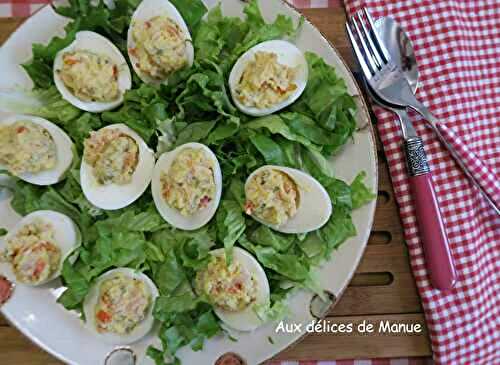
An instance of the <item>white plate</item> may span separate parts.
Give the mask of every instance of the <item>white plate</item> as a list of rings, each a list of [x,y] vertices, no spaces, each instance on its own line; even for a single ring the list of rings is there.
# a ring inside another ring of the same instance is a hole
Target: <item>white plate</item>
[[[55,303],[61,291],[60,282],[56,281],[39,289],[18,285],[11,300],[0,309],[8,320],[34,342],[58,358],[70,364],[89,365],[100,365],[113,347],[100,342],[86,330],[77,316]],[[57,34],[63,34],[65,19],[54,13],[47,5],[23,24],[8,40],[0,50],[0,89],[21,86],[29,87],[31,82],[19,65],[31,57],[31,44],[38,42],[46,42]],[[304,334],[275,334],[275,324],[271,323],[253,332],[240,335],[237,343],[221,336],[206,342],[203,351],[195,352],[186,347],[177,353],[185,365],[212,364],[223,354],[229,351],[239,354],[249,365],[261,363],[275,355],[299,339]],[[349,282],[363,253],[371,229],[375,206],[375,200],[354,212],[353,217],[358,235],[348,240],[332,255],[332,259],[320,269],[320,283],[338,298]],[[371,128],[367,127],[355,134],[353,142],[348,144],[341,154],[331,160],[338,177],[350,182],[362,170],[366,171],[368,186],[375,192],[377,188],[377,158]],[[351,74],[337,52],[314,26],[306,21],[296,44],[302,50],[315,52],[336,68],[338,74],[344,78],[352,95],[359,95],[359,91]],[[307,323],[313,319],[309,309],[312,293],[300,292],[290,299],[292,321]],[[285,14],[298,21],[300,14],[280,0],[260,0],[260,6],[268,21],[273,20],[277,14]],[[0,194],[0,225],[9,229],[20,219],[9,206],[9,196]],[[154,364],[144,355],[149,343],[159,341],[152,335],[131,346],[137,354],[139,364]],[[244,4],[241,0],[222,0],[224,15],[241,16]],[[358,125],[370,125],[367,109],[361,98],[356,98],[359,106]],[[209,8],[216,4],[217,0],[204,0]],[[0,273],[6,269],[0,265]],[[274,343],[268,340],[269,335]]]

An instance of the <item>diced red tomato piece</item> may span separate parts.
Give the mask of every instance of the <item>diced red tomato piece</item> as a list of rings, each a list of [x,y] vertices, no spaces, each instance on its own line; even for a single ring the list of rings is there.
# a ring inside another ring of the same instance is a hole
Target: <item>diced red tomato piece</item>
[[[97,317],[100,322],[105,323],[110,322],[112,317],[110,313],[109,313],[105,311],[101,310],[97,313]]]

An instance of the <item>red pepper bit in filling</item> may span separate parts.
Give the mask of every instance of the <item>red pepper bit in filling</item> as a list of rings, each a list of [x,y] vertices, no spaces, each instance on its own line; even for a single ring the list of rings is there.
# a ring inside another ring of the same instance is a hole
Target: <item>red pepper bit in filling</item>
[[[40,275],[44,270],[47,264],[42,260],[41,259],[36,262],[35,268],[33,272],[33,276],[37,279],[35,280],[39,280],[40,276]]]
[[[204,196],[200,201],[200,207],[206,207],[211,200],[211,198],[207,196]]]
[[[100,322],[106,323],[110,322],[112,318],[111,314],[102,310],[97,313],[97,318],[98,318]]]
[[[253,203],[250,201],[246,201],[244,209],[246,214],[251,215],[255,207]]]

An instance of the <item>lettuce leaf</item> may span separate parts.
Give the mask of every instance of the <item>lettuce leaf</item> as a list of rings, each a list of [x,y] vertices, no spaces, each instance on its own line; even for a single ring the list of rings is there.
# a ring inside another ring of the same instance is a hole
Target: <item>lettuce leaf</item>
[[[105,124],[124,123],[135,131],[147,142],[151,144],[153,135],[155,137],[158,124],[167,119],[169,114],[167,113],[168,104],[157,88],[150,85],[143,84],[138,88],[127,91],[124,96],[124,104],[118,110],[105,112],[100,115]]]
[[[273,23],[267,23],[262,16],[257,0],[251,0],[244,10],[249,28],[247,33],[244,38],[235,48],[233,57],[237,58],[241,54],[259,43],[269,40],[284,38],[291,38],[295,37],[301,27],[302,20],[296,28],[291,18],[280,14],[276,18]]]
[[[37,88],[46,89],[54,85],[52,74],[52,65],[55,57],[58,52],[68,46],[75,38],[76,33],[80,30],[80,21],[68,23],[65,27],[65,31],[66,33],[64,38],[58,37],[54,37],[47,45],[35,44],[32,47],[32,51],[33,55],[32,59],[21,65],[30,77]]]
[[[58,124],[66,123],[76,119],[82,114],[82,111],[70,104],[61,97],[54,85],[47,88],[30,90],[18,89],[0,90],[0,110],[6,112],[18,113],[34,115],[48,119]]]
[[[232,263],[232,248],[241,235],[242,235],[246,228],[245,221],[241,208],[237,202],[232,200],[222,200],[216,216],[216,221],[218,233],[218,237],[223,243],[228,264]]]
[[[81,217],[81,212],[74,206],[67,201],[60,193],[57,188],[58,185],[45,188],[36,186],[17,179],[13,193],[13,197],[11,201],[11,206],[19,215],[25,215],[38,210],[53,210],[66,215],[76,222],[79,222]]]
[[[256,134],[250,137],[250,141],[261,154],[265,158],[266,163],[276,165],[284,165],[284,155],[282,150],[278,143],[277,143],[272,139],[262,134]]]
[[[309,52],[305,54],[309,65],[309,78],[307,86],[302,96],[291,108],[294,111],[304,114],[317,121],[320,126],[330,131],[328,147],[325,151],[329,155],[339,150],[353,134],[356,128],[355,115],[356,105],[353,98],[349,95],[344,80],[337,76],[334,68],[326,63],[322,58]]]
[[[319,237],[322,239],[326,246],[325,257],[329,257],[332,251],[337,248],[347,239],[356,235],[356,230],[351,218],[351,215],[341,209],[335,209],[329,222],[322,228],[318,232]]]
[[[376,198],[376,194],[374,194],[371,190],[367,188],[363,181],[366,176],[366,172],[363,171],[358,174],[351,184],[350,187],[351,192],[352,208],[356,209],[366,204]]]
[[[274,248],[270,246],[265,246],[257,244],[253,244],[245,235],[239,238],[239,243],[248,250],[256,255],[257,259],[265,268],[270,269],[292,281],[300,282],[304,282],[309,279],[311,274],[310,272],[308,263],[291,253],[280,253]]]
[[[63,305],[66,309],[71,310],[76,309],[80,309],[82,302],[90,289],[90,284],[86,277],[79,272],[76,266],[71,265],[69,261],[65,261],[63,265],[62,274],[68,287],[58,299],[58,302]]]
[[[296,239],[294,235],[288,235],[279,233],[272,230],[266,226],[262,225],[255,229],[250,236],[250,240],[255,243],[264,246],[269,246],[273,248],[279,252],[287,252]]]
[[[276,115],[271,115],[252,120],[244,125],[244,127],[254,130],[266,129],[272,134],[278,134],[290,141],[297,142],[302,144],[307,147],[314,146],[311,140],[299,134],[293,132],[290,127],[285,118],[285,116],[290,116],[290,114],[286,114]]]
[[[191,32],[196,32],[199,24],[201,20],[208,10],[202,1],[196,0],[170,0],[171,2],[177,9],[181,14],[183,18]]]

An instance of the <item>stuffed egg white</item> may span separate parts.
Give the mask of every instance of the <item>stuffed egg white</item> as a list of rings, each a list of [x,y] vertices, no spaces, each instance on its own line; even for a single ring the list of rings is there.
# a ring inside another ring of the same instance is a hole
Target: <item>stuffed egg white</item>
[[[127,43],[128,52],[133,68],[139,77],[146,83],[155,84],[163,83],[173,73],[183,68],[192,66],[194,59],[194,50],[190,33],[188,28],[180,13],[169,0],[143,0],[134,13],[128,32]]]
[[[8,263],[9,270],[8,275],[17,282],[32,286],[38,286],[46,283],[60,276],[64,260],[80,245],[81,237],[78,227],[70,218],[63,214],[54,211],[40,210],[29,214],[24,217],[8,232],[0,246],[0,260]]]
[[[280,166],[265,165],[251,173],[245,184],[245,193],[246,199],[245,212],[261,223],[277,231],[285,233],[306,233],[322,227],[330,218],[332,211],[332,203],[326,190],[318,181],[311,176],[299,170]]]
[[[296,46],[289,42],[281,40],[274,40],[261,43],[255,46],[242,55],[234,65],[229,77],[229,86],[234,103],[243,113],[253,116],[262,116],[271,114],[286,107],[298,99],[304,90],[308,80],[308,65],[304,55]]]
[[[241,331],[253,331],[264,323],[255,312],[255,306],[268,306],[270,301],[270,290],[267,276],[258,261],[249,252],[234,246],[232,253],[232,261],[228,266],[224,248],[211,251],[212,259],[205,269],[197,273],[195,281],[195,287],[198,294],[206,295],[213,305],[215,314],[226,324],[233,329]]]
[[[216,211],[220,201],[222,190],[222,175],[219,163],[214,153],[205,145],[198,143],[188,143],[178,147],[172,151],[162,154],[157,162],[153,173],[152,186],[153,199],[159,212],[166,221],[175,227],[185,230],[194,230],[203,226],[212,218]]]
[[[93,333],[105,342],[117,345],[126,345],[138,341],[149,333],[154,325],[153,310],[154,301],[159,295],[157,288],[150,278],[144,274],[129,268],[118,268],[107,272],[99,277],[89,290],[83,305],[86,321],[86,327]]]
[[[4,169],[23,180],[36,185],[49,185],[57,183],[64,178],[66,171],[70,168],[73,158],[73,143],[67,134],[59,127],[45,119],[26,115],[14,115],[0,121],[0,169]]]
[[[78,108],[90,112],[101,112],[115,108],[123,102],[124,93],[131,88],[132,80],[130,70],[124,57],[115,45],[106,38],[97,33],[89,31],[81,31],[76,33],[75,40],[67,47],[57,53],[54,61],[53,72],[55,84],[64,99]]]
[[[107,210],[114,210],[122,208],[132,203],[142,195],[150,183],[155,161],[153,152],[136,132],[124,124],[112,124],[92,133],[84,142],[84,154],[82,160],[80,172],[80,181],[84,195],[96,207]]]

